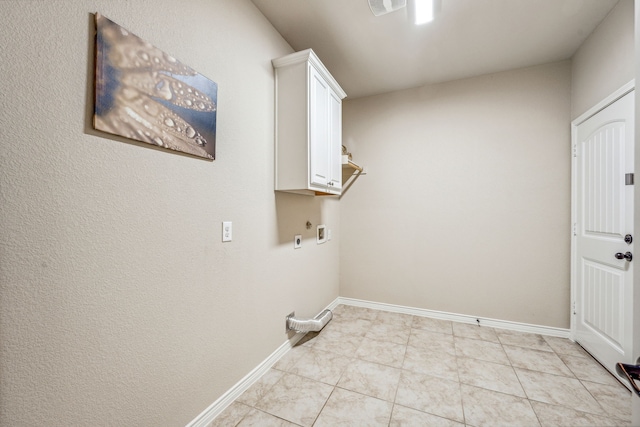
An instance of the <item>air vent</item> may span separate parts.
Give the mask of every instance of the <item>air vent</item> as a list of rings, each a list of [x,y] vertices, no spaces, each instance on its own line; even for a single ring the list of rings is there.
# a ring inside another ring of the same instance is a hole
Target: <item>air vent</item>
[[[368,0],[369,5],[372,12],[376,16],[380,16],[406,7],[406,0]]]

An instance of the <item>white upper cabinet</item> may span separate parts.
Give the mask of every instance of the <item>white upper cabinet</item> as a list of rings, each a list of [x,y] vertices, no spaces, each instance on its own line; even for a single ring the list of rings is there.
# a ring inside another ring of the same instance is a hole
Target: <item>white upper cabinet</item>
[[[340,195],[342,184],[342,100],[346,95],[312,50],[308,49],[272,61],[276,74],[276,141],[275,190],[311,195]]]

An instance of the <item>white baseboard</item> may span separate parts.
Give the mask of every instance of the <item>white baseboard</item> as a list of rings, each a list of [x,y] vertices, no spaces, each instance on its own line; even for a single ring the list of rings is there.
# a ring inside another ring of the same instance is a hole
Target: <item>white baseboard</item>
[[[339,297],[325,308],[331,310],[341,304],[392,312],[472,324],[478,324],[478,320],[482,326],[566,338],[570,338],[570,331],[566,329],[514,322],[431,310],[383,303]],[[187,427],[206,427],[236,399],[260,378],[282,357],[295,346],[294,345],[306,335],[300,332],[284,343],[262,362],[186,426]]]
[[[368,301],[349,298],[339,297],[338,304],[348,305],[392,312],[452,321],[471,324],[478,324],[489,327],[537,334],[565,338],[570,338],[570,330],[566,329],[501,320],[475,316],[458,314],[425,309],[397,305]]]
[[[259,379],[285,354],[302,338],[301,334],[297,334],[292,339],[284,343],[261,363],[248,374],[232,387],[186,426],[187,427],[206,427],[223,411],[245,391]]]
[[[206,427],[223,411],[245,391],[266,373],[274,364],[290,350],[294,347],[296,343],[302,339],[305,335],[304,333],[298,333],[284,343],[248,374],[226,392],[185,427]],[[339,299],[336,299],[325,308],[332,311],[339,303]]]

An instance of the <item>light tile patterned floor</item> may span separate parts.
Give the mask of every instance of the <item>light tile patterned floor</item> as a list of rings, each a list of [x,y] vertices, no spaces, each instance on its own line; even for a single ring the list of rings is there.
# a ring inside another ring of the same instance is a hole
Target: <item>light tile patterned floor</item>
[[[577,345],[566,339],[529,334],[350,306],[340,305],[334,311],[334,319],[319,333],[310,333],[218,417],[210,426],[475,426],[630,426],[629,392]]]

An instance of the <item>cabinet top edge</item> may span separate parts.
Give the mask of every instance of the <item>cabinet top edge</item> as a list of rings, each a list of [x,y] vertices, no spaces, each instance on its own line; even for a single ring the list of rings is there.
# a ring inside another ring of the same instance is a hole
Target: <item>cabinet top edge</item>
[[[335,79],[327,69],[312,49],[307,49],[278,58],[272,60],[272,64],[275,70],[276,69],[307,62],[311,63],[324,77],[341,99],[345,98],[347,95]]]

